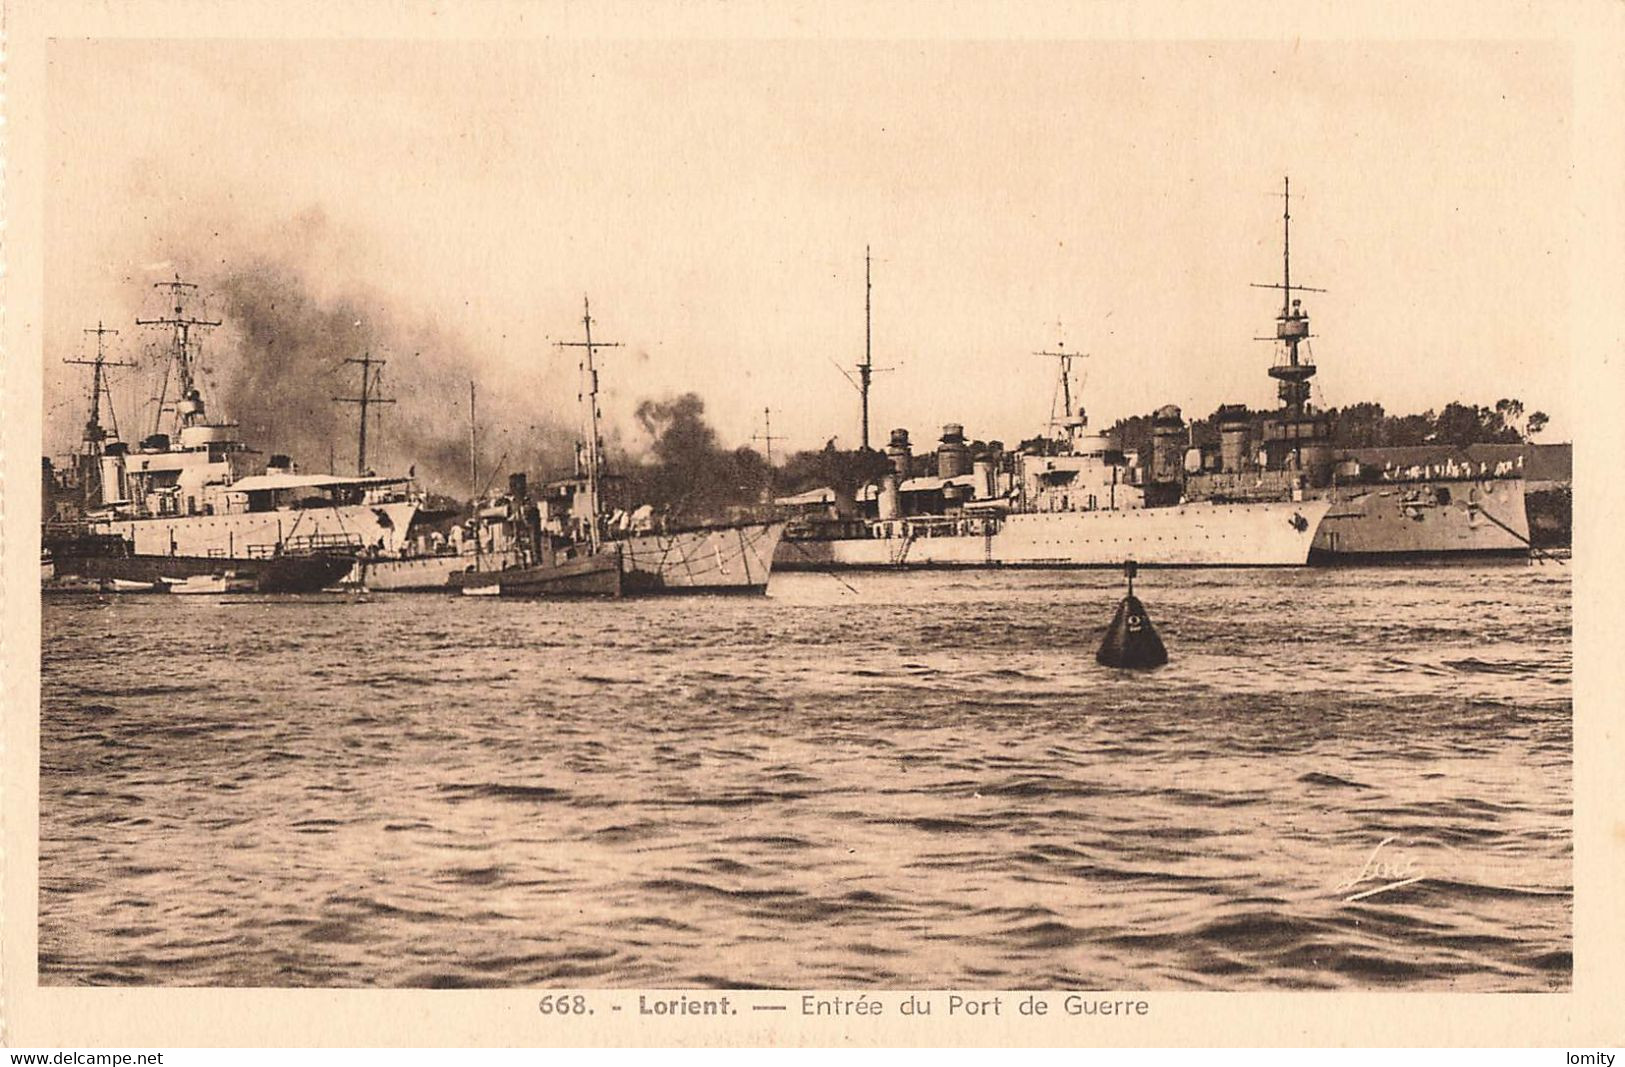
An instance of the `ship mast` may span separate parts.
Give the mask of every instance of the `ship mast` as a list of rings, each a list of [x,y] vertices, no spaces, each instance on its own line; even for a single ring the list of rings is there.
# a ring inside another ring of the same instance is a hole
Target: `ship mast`
[[[869,398],[873,375],[872,354],[872,289],[870,248],[866,244],[865,255],[865,349],[864,360],[859,366],[861,401],[861,449],[867,451],[870,447],[869,411]]]
[[[1064,340],[1058,340],[1054,351],[1046,350],[1035,352],[1037,356],[1059,359],[1060,383],[1063,401],[1062,417],[1057,424],[1052,407],[1050,424],[1052,432],[1059,426],[1062,431],[1069,434],[1076,418],[1081,426],[1082,412],[1074,412],[1071,385],[1071,377],[1072,361],[1077,358],[1088,358],[1089,353],[1076,353],[1065,351]]]
[[[863,361],[856,367],[859,376],[857,384],[861,399],[861,426],[860,441],[861,449],[867,452],[870,448],[870,394],[874,374],[888,372],[894,369],[890,367],[874,367],[872,359],[872,280],[870,247],[866,245],[865,252],[865,348]]]
[[[557,342],[557,347],[584,349],[581,369],[584,379],[584,390],[580,398],[586,404],[587,426],[587,482],[589,518],[589,543],[594,552],[600,547],[599,518],[602,509],[600,484],[602,461],[599,431],[598,380],[595,359],[596,349],[622,346],[619,342],[594,342],[591,331],[590,300],[584,296],[584,341],[577,342],[565,341]]]
[[[107,329],[99,320],[97,328],[83,330],[88,334],[93,334],[97,337],[95,358],[90,360],[73,359],[63,360],[65,364],[91,366],[93,370],[89,414],[83,437],[86,454],[100,454],[101,444],[108,435],[100,423],[100,402],[103,395],[107,396],[109,416],[115,419],[114,436],[117,432],[116,421],[112,408],[110,389],[105,371],[106,367],[134,367],[133,363],[121,361],[111,361],[106,358],[104,338],[108,335],[117,335],[117,330]]]
[[[101,472],[99,458],[103,453],[105,440],[109,437],[100,422],[100,402],[103,395],[107,396],[109,417],[115,422],[113,436],[117,437],[116,416],[113,410],[110,390],[105,371],[107,367],[134,367],[133,363],[106,359],[104,340],[107,335],[116,335],[119,331],[106,329],[100,321],[95,329],[86,329],[84,333],[96,335],[96,354],[93,360],[72,359],[64,360],[66,364],[91,366],[93,371],[88,418],[84,429],[81,474],[81,484],[86,502],[103,502],[103,495],[100,489]]]
[[[361,368],[361,388],[359,397],[333,397],[334,402],[357,404],[359,409],[358,444],[356,471],[358,476],[365,476],[368,470],[366,462],[368,413],[369,406],[377,404],[391,404],[397,402],[392,398],[387,398],[377,395],[382,369],[388,361],[372,358],[367,351],[361,358],[346,358],[343,362],[347,364],[358,364]]]
[[[764,406],[764,430],[762,434],[753,435],[751,440],[758,440],[763,442],[765,446],[765,459],[767,467],[767,503],[771,505],[775,499],[775,471],[772,446],[774,441],[782,441],[787,438],[771,434],[771,409]]]
[[[1309,382],[1316,372],[1316,366],[1307,359],[1300,359],[1299,345],[1310,337],[1308,314],[1301,309],[1301,301],[1293,297],[1294,292],[1324,292],[1325,290],[1292,284],[1290,269],[1290,180],[1287,176],[1283,186],[1283,281],[1279,283],[1253,283],[1254,287],[1279,289],[1284,294],[1275,337],[1256,338],[1286,345],[1286,358],[1270,368],[1269,375],[1279,381],[1278,393],[1286,415],[1291,419],[1301,419],[1306,413],[1311,390]]]
[[[170,354],[160,386],[152,432],[157,434],[161,428],[170,368],[175,368],[179,377],[180,399],[176,406],[178,426],[182,428],[196,424],[204,417],[204,407],[195,387],[191,332],[194,327],[212,327],[221,325],[220,320],[206,320],[188,316],[184,308],[185,299],[197,290],[197,284],[183,282],[178,275],[172,281],[155,283],[154,288],[169,290],[172,301],[172,315],[153,319],[137,319],[136,324],[146,326],[170,326],[173,330]]]

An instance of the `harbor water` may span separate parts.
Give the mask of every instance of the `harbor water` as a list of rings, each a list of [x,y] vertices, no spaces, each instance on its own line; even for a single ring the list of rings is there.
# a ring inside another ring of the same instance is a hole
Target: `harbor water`
[[[1571,980],[1571,647],[1569,571],[1550,562],[1385,569],[1143,572],[1135,586],[1167,644],[1171,663],[1148,674],[1098,668],[1093,654],[1123,590],[1120,574],[1066,571],[775,575],[768,596],[557,603],[410,595],[57,598],[44,603],[39,964],[45,985],[1219,989],[1563,990]]]

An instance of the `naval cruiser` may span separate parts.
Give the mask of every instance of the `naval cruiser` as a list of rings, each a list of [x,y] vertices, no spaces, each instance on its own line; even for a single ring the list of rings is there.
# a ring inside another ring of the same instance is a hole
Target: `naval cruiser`
[[[907,430],[894,430],[887,451],[894,470],[862,495],[875,502],[877,518],[832,523],[814,522],[793,526],[774,559],[781,569],[1012,567],[1121,567],[1125,561],[1156,567],[1303,566],[1330,503],[1307,498],[1227,503],[1183,500],[1155,475],[1135,465],[1107,436],[1091,432],[1082,407],[1062,423],[1066,435],[1044,447],[1033,447],[1011,455],[983,454],[971,460],[960,424],[946,425],[934,475],[914,476]]]

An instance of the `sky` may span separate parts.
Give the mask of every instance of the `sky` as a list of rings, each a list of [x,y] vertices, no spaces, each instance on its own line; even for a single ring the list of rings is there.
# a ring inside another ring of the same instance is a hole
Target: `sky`
[[[699,392],[724,444],[749,444],[770,409],[775,450],[858,444],[858,395],[843,375],[864,353],[864,254],[872,248],[874,365],[872,444],[899,425],[927,444],[951,421],[975,438],[1017,441],[1045,428],[1055,389],[1055,361],[1033,354],[1059,342],[1084,353],[1082,399],[1096,425],[1172,402],[1199,416],[1226,402],[1273,406],[1270,334],[1279,296],[1249,285],[1281,277],[1281,179],[1292,177],[1293,280],[1328,290],[1302,297],[1315,325],[1316,403],[1332,407],[1371,399],[1400,414],[1514,396],[1552,416],[1547,441],[1571,435],[1568,239],[1573,201],[1569,54],[1562,45],[1530,43],[817,42],[527,41],[473,43],[54,40],[47,55],[46,447],[71,450],[83,418],[83,358],[98,320],[120,329],[112,351],[144,366],[120,373],[115,399],[125,421],[151,389],[152,337],[131,320],[158,310],[151,284],[179,275],[199,282],[225,321],[204,350],[218,415],[264,403],[284,416],[260,428],[308,447],[345,425],[340,456],[353,449],[353,408],[316,409],[316,395],[355,395],[344,359],[367,352],[389,359],[385,462],[405,466],[431,423],[443,452],[467,434],[467,381],[479,382],[481,449],[495,453],[527,427],[573,425],[578,410],[575,356],[553,345],[579,335],[583,296],[591,296],[596,336],[624,344],[603,356],[604,414],[616,441],[634,451],[648,443],[632,414],[640,400]],[[248,279],[275,279],[256,308],[324,318],[315,352],[273,366],[227,315]]]

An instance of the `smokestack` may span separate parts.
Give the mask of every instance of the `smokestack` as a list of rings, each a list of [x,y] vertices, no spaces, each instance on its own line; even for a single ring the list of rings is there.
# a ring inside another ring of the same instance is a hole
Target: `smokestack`
[[[1240,472],[1246,467],[1249,447],[1250,423],[1246,408],[1241,405],[1223,405],[1219,412],[1220,452],[1221,470],[1230,473]]]
[[[908,431],[903,428],[892,429],[886,452],[896,476],[900,481],[908,479],[911,475],[912,457]]]
[[[945,424],[937,453],[937,477],[942,478],[956,477],[970,472],[969,449],[965,442],[962,424]]]
[[[1166,405],[1153,413],[1152,428],[1152,457],[1150,473],[1151,481],[1161,483],[1173,483],[1182,481],[1182,464],[1185,447],[1185,427],[1180,409],[1174,405]]]

